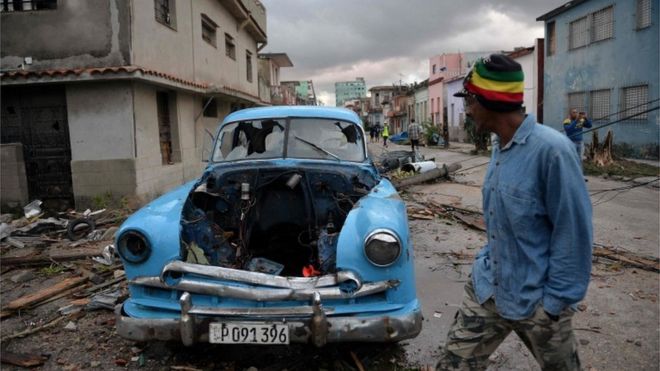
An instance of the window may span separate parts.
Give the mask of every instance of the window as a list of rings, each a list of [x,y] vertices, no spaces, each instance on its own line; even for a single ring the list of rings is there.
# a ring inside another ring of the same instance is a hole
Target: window
[[[590,95],[590,110],[589,117],[593,120],[605,121],[609,120],[610,108],[610,97],[611,93],[609,89],[605,89],[601,90],[591,91]]]
[[[202,35],[203,39],[214,47],[216,47],[216,32],[217,24],[207,16],[204,14],[201,15]]]
[[[432,74],[436,74],[437,67],[438,66],[434,64],[432,67]]]
[[[651,0],[637,0],[636,23],[638,30],[651,26]]]
[[[587,17],[583,17],[569,24],[569,49],[574,49],[585,46],[589,43],[589,37]]]
[[[549,22],[547,25],[547,35],[548,40],[547,55],[550,56],[555,54],[556,50],[556,43],[555,26],[555,22],[553,21],[554,22]]]
[[[630,119],[633,120],[648,120],[648,113],[640,114],[642,112],[648,110],[648,85],[641,85],[639,86],[627,87],[622,89],[622,108],[621,117],[628,117],[634,115],[638,115]]]
[[[157,108],[159,132],[160,147],[163,164],[169,164],[173,163],[172,158],[172,148],[171,127],[169,107],[169,95],[165,92],[157,92]]]
[[[230,34],[225,33],[225,46],[226,56],[230,57],[232,59],[236,60],[236,55],[234,39]]]
[[[0,9],[1,12],[15,12],[24,11],[47,10],[52,10],[57,9],[57,0],[2,0],[2,6]]]
[[[175,5],[174,0],[154,0],[155,12],[155,19],[160,23],[168,26],[172,28],[176,28]]]
[[[575,109],[579,112],[586,112],[586,108],[585,103],[586,94],[583,92],[577,92],[573,93],[569,93],[568,96],[568,105],[569,109]]]
[[[247,81],[251,82],[253,81],[252,54],[251,52],[246,50],[246,75]]]
[[[203,116],[206,117],[218,117],[217,103],[216,99],[212,97],[205,97],[202,101]]]
[[[613,6],[608,7],[600,10],[592,14],[591,23],[592,33],[592,37],[591,42],[595,42],[612,38],[613,36],[614,19],[613,18]]]

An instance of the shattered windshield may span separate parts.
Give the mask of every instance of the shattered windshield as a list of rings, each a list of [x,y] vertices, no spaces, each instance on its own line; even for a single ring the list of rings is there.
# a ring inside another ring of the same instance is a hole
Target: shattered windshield
[[[223,128],[218,137],[214,151],[212,161],[217,162],[251,159],[280,158],[283,156],[284,143],[285,120],[264,120],[244,121],[228,124]]]
[[[289,125],[289,132],[286,153],[288,158],[323,159],[331,160],[361,162],[365,159],[363,138],[358,126],[352,123],[328,119],[304,118],[291,118]],[[280,158],[284,157],[284,152],[286,120],[282,119],[275,119],[242,121],[226,125],[219,134],[211,161],[218,162],[257,159]]]
[[[327,119],[300,118],[291,120],[287,146],[287,157],[294,158],[304,158],[338,160],[361,162],[365,159],[363,139],[358,126],[352,123]]]

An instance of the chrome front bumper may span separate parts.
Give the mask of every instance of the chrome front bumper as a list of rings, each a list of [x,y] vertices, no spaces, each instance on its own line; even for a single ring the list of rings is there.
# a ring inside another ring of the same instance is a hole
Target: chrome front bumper
[[[364,283],[356,273],[345,271],[318,277],[282,277],[259,273],[179,262],[172,262],[164,267],[159,277],[136,277],[129,281],[134,285],[169,289],[183,292],[179,300],[180,318],[160,319],[137,318],[128,316],[123,309],[123,304],[116,307],[116,324],[118,334],[125,338],[138,341],[159,340],[178,340],[188,346],[198,342],[209,342],[209,323],[235,321],[260,323],[275,322],[288,324],[291,342],[312,343],[318,346],[331,342],[361,341],[366,342],[393,342],[414,337],[421,331],[422,321],[421,310],[416,306],[407,311],[402,309],[395,311],[396,315],[350,316],[335,316],[333,307],[323,307],[321,300],[348,299],[361,297],[379,293],[398,286],[399,282],[395,280]],[[311,305],[285,306],[264,306],[228,308],[193,305],[191,294],[209,295],[260,302],[293,300],[300,301],[309,301]],[[232,285],[220,282],[212,282],[186,278],[183,274],[193,274],[207,278],[261,285],[259,288]],[[340,286],[350,283],[349,291]]]
[[[310,318],[276,321],[288,325],[290,334],[290,341],[300,343],[312,343],[319,347],[332,342],[394,342],[415,337],[421,331],[422,323],[422,314],[419,308],[404,314],[392,316],[387,315],[363,317],[327,317],[319,305],[314,304],[315,312]],[[159,340],[166,341],[172,340],[179,341],[188,346],[201,342],[209,342],[209,326],[211,322],[218,321],[217,318],[201,316],[189,313],[195,308],[191,307],[182,313],[179,319],[142,319],[129,317],[123,312],[122,303],[115,308],[117,333],[124,338],[137,341]],[[230,318],[229,322],[235,319],[245,323],[245,319]]]

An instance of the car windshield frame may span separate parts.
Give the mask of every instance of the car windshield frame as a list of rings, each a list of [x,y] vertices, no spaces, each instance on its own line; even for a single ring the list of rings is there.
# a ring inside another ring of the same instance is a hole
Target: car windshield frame
[[[323,160],[335,162],[352,162],[361,163],[368,159],[362,126],[354,122],[327,117],[286,117],[282,118],[258,118],[251,120],[242,120],[225,123],[219,129],[214,141],[213,151],[210,157],[210,163],[225,163],[239,161],[284,159],[300,159]]]

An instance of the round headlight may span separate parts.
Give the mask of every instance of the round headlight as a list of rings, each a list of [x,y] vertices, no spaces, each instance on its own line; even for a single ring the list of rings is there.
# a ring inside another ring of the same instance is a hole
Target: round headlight
[[[401,253],[401,244],[399,239],[393,232],[386,230],[376,230],[367,237],[365,244],[365,252],[366,256],[371,263],[377,266],[383,267],[391,265],[397,260]]]
[[[147,238],[140,233],[135,231],[127,231],[120,236],[117,243],[117,251],[122,258],[131,263],[140,263],[146,260],[151,255],[151,248]]]

